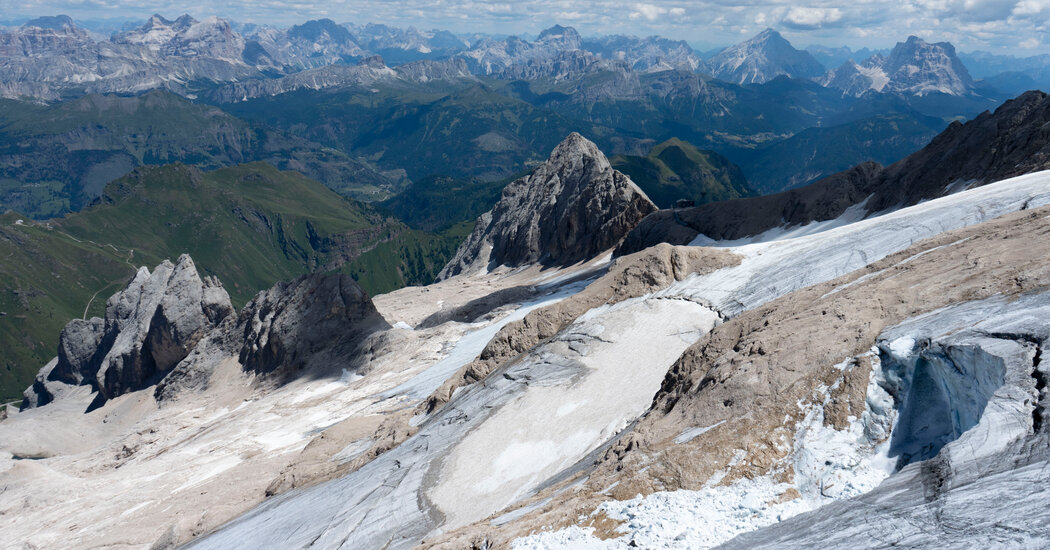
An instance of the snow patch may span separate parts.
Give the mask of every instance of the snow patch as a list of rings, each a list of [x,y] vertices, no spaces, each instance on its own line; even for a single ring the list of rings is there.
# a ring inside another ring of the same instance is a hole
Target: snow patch
[[[685,430],[673,440],[677,444],[684,444],[701,435],[723,424],[726,420],[722,420],[712,425],[704,427],[696,427]]]

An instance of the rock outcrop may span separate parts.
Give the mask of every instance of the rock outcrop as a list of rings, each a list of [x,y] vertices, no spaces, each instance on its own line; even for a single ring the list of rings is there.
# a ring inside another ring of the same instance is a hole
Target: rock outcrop
[[[58,358],[43,369],[31,388],[26,390],[22,408],[44,405],[52,400],[61,386],[89,385],[99,391],[98,404],[116,396],[154,384],[178,364],[209,331],[234,312],[229,297],[218,280],[210,277],[201,278],[191,258],[183,254],[174,265],[166,260],[151,272],[143,266],[126,288],[107,300],[105,319],[72,320],[61,333]]]
[[[687,244],[699,234],[718,240],[734,240],[753,236],[773,228],[798,226],[840,218],[850,207],[856,207],[858,217],[889,211],[980,185],[1050,168],[1050,96],[1043,92],[1031,91],[1005,103],[993,113],[986,112],[966,123],[954,122],[921,150],[886,168],[869,161],[801,188],[765,196],[727,201],[674,211],[664,210],[648,216],[626,237],[616,254],[631,254],[658,243]]]
[[[474,230],[439,276],[440,280],[465,272],[503,265],[512,267],[535,263],[568,265],[593,258],[616,245],[642,218],[658,209],[628,177],[612,168],[608,160],[594,143],[573,132],[555,148],[548,160],[529,175],[513,182],[504,189],[501,199],[492,210],[480,217]]]
[[[236,334],[243,334],[244,341],[239,353],[239,358],[245,370],[260,373],[269,373],[282,369],[292,372],[319,362],[337,362],[351,353],[363,335],[389,327],[368,296],[349,275],[337,273],[305,275],[293,281],[279,283],[270,289],[259,293],[245,308],[238,320]]]
[[[376,309],[368,295],[347,274],[321,273],[306,275],[260,292],[238,316],[220,282],[211,276],[201,279],[191,258],[183,254],[174,265],[166,260],[151,273],[143,266],[125,289],[108,299],[105,319],[72,320],[62,332],[57,357],[46,365],[25,393],[22,408],[46,405],[73,386],[88,385],[99,392],[93,408],[114,397],[157,384],[155,396],[159,401],[171,398],[186,390],[205,388],[216,365],[229,358],[239,359],[244,371],[266,376],[266,380],[280,383],[312,367],[355,368],[364,336],[390,327]]]

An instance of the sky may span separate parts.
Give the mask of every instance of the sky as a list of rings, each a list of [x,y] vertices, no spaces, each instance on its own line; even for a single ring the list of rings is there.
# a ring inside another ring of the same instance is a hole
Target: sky
[[[212,15],[242,22],[287,26],[310,19],[326,17],[341,23],[383,23],[395,26],[497,34],[534,34],[556,23],[573,26],[585,36],[618,33],[642,36],[655,35],[684,40],[703,50],[736,43],[769,27],[777,29],[797,47],[813,45],[886,48],[914,34],[928,41],[950,41],[961,51],[985,50],[1018,55],[1050,54],[1050,0],[768,0],[719,1],[687,0],[631,2],[604,0],[233,0],[227,2],[204,0],[0,0],[0,17],[7,19],[43,15],[67,14],[81,20],[143,20],[155,12],[171,19],[185,12],[199,19]]]

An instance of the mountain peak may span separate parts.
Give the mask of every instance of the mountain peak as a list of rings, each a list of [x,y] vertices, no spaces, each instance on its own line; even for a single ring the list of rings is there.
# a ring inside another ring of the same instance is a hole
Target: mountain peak
[[[578,33],[575,28],[562,26],[563,25],[556,24],[542,31],[539,35],[539,40],[548,37],[555,37],[567,35],[574,35],[578,36]]]
[[[582,39],[575,28],[555,25],[541,32],[538,38],[538,42],[551,42],[558,43],[562,49],[579,49]]]
[[[739,84],[757,84],[766,82],[782,75],[794,78],[806,78],[819,76],[825,72],[824,67],[808,52],[796,49],[776,31],[771,28],[767,28],[750,39],[725,49],[711,59],[708,63],[709,72],[717,78]]]
[[[56,16],[49,16],[39,17],[26,22],[22,27],[35,27],[56,30],[71,30],[77,28],[72,18],[66,15],[58,15]]]
[[[627,176],[611,168],[609,161],[593,142],[574,131],[554,148],[548,160],[530,174],[507,185],[499,202],[478,220],[474,230],[439,276],[441,280],[461,273],[483,270],[500,266],[516,267],[530,264],[569,265],[594,258],[615,246],[643,217],[657,208]]]
[[[578,157],[583,158],[592,159],[599,164],[603,163],[608,166],[608,160],[605,156],[598,148],[596,144],[587,139],[577,132],[572,132],[560,143],[553,149],[551,154],[548,159],[547,164],[552,165],[562,164],[569,159]]]

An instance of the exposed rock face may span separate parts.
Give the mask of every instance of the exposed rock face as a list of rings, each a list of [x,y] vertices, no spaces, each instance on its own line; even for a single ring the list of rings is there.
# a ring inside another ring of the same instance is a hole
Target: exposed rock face
[[[845,94],[859,96],[871,90],[878,92],[888,92],[922,96],[931,93],[939,93],[957,96],[972,94],[975,88],[973,79],[957,55],[953,45],[946,42],[928,43],[915,36],[909,36],[905,42],[897,44],[887,57],[876,55],[859,64],[849,60],[823,77],[822,84],[829,87],[842,89]]]
[[[515,266],[541,262],[557,265],[568,265],[592,258],[614,246],[646,215],[656,210],[655,206],[628,177],[612,168],[595,144],[574,132],[554,149],[549,159],[531,174],[508,185],[494,208],[480,218],[474,230],[439,276],[439,280],[461,273],[498,265]]]
[[[727,48],[709,60],[707,64],[708,71],[717,78],[738,84],[761,84],[781,75],[795,78],[815,77],[824,73],[824,67],[807,52],[796,49],[776,31],[768,28],[745,42]]]
[[[801,188],[775,194],[729,201],[672,211],[661,211],[647,217],[626,237],[616,254],[634,253],[657,243],[688,244],[700,233],[715,240],[746,238],[780,226],[800,226],[815,221],[831,220],[842,216],[848,208],[863,203],[856,215],[863,216],[911,205],[976,186],[1050,168],[1050,96],[1033,90],[1005,103],[993,113],[985,112],[965,124],[954,122],[923,149],[888,167],[868,162]]]
[[[191,258],[183,254],[174,265],[166,260],[151,273],[142,267],[126,288],[108,299],[105,319],[72,320],[61,333],[58,358],[51,368],[46,367],[32,387],[26,390],[24,407],[45,404],[54,398],[54,392],[48,388],[47,382],[75,385],[91,385],[98,390],[101,401],[153,384],[175,367],[209,331],[234,312],[228,295],[216,279],[200,277]]]
[[[244,370],[267,374],[276,370],[295,371],[321,361],[337,362],[353,351],[363,335],[389,327],[368,296],[348,274],[308,274],[293,281],[279,283],[271,289],[262,292],[245,307],[238,320],[236,332],[243,335],[244,341],[238,354]]]

